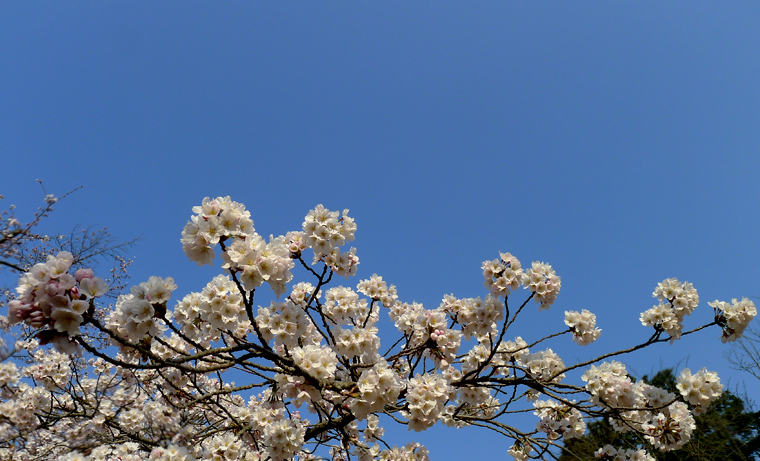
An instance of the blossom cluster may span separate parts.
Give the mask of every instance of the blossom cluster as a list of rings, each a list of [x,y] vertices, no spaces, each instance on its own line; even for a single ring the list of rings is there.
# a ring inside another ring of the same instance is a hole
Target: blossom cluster
[[[390,308],[395,304],[398,297],[395,285],[388,286],[381,276],[374,274],[369,279],[361,281],[356,288],[358,292],[374,300],[380,301],[385,307]]]
[[[278,302],[272,301],[268,307],[260,307],[255,320],[259,327],[264,339],[268,341],[274,340],[277,346],[295,347],[301,340],[301,343],[318,342],[319,338],[314,338],[316,331],[304,310],[289,300],[284,302]],[[313,337],[312,341],[308,340]]]
[[[450,398],[453,391],[449,383],[443,376],[437,374],[427,373],[423,375],[417,375],[413,378],[409,380],[407,387],[407,410],[401,413],[409,420],[409,430],[420,431],[435,425],[444,409],[444,403]]]
[[[0,414],[6,423],[10,423],[14,427],[20,430],[29,430],[35,428],[38,423],[37,413],[40,411],[49,407],[51,403],[51,395],[49,391],[42,387],[34,387],[22,382],[15,391],[12,399],[0,403]]]
[[[329,289],[325,294],[325,301],[323,306],[323,310],[325,314],[331,322],[337,325],[349,325],[353,323],[355,319],[368,320],[368,324],[374,324],[376,320],[368,319],[370,312],[367,300],[360,298],[358,294],[348,287],[339,286]],[[359,283],[360,288],[367,281],[363,281]]]
[[[225,263],[222,267],[234,272],[239,272],[240,281],[246,290],[253,290],[267,282],[278,297],[287,291],[286,285],[292,278],[291,270],[294,266],[290,252],[282,237],[276,237],[271,236],[268,244],[260,235],[256,234],[245,238],[234,239],[222,255]]]
[[[21,377],[18,368],[15,363],[11,362],[2,362],[0,365],[0,389],[6,390],[10,386],[16,385],[19,381]]]
[[[641,427],[644,432],[646,439],[656,448],[662,451],[668,451],[680,448],[689,441],[696,426],[695,420],[685,403],[676,401],[665,408],[658,412],[651,412],[655,416],[645,421],[641,422]]]
[[[530,454],[532,449],[531,445],[528,444],[521,440],[516,440],[514,445],[513,445],[507,450],[507,454],[513,457],[517,461],[525,461],[531,458]]]
[[[429,453],[427,449],[418,443],[410,443],[402,447],[395,446],[391,449],[381,452],[378,458],[379,461],[429,461]]]
[[[553,304],[556,299],[561,287],[561,278],[557,275],[551,265],[541,262],[533,262],[531,268],[525,270],[523,276],[523,283],[530,291],[534,293],[534,300],[540,304],[540,309],[547,309]]]
[[[396,402],[401,391],[403,390],[404,384],[395,371],[390,368],[385,360],[380,359],[372,368],[365,369],[361,374],[356,385],[357,393],[349,398],[347,402],[349,407],[358,420],[368,419],[368,414],[381,411],[386,405],[390,405]]]
[[[490,340],[486,338],[472,348],[462,360],[462,373],[471,373],[488,365],[497,373],[503,375],[516,375],[517,371],[521,371],[531,378],[541,383],[559,383],[566,377],[563,372],[565,368],[562,358],[551,349],[543,350],[531,353],[526,342],[520,336],[513,341],[500,342],[489,361],[492,354],[492,346]]]
[[[193,212],[196,213],[186,225],[182,232],[181,242],[183,250],[190,260],[195,262],[200,266],[206,264],[211,265],[215,255],[214,248],[219,242],[230,237],[247,237],[255,235],[253,222],[250,218],[250,214],[242,204],[233,201],[227,196],[214,199],[207,197],[203,199],[202,205],[193,207]]]
[[[193,341],[209,344],[219,339],[222,331],[229,331],[238,337],[244,337],[251,329],[251,324],[241,303],[242,297],[233,281],[227,276],[219,275],[206,285],[201,292],[190,293],[177,302],[172,315],[174,319],[180,326],[183,334]]]
[[[505,375],[510,375],[510,370],[509,366],[514,362],[523,366],[525,365],[524,356],[530,353],[527,342],[518,336],[514,341],[510,340],[505,342],[503,341],[499,343],[496,353],[490,365],[500,374]]]
[[[695,374],[692,374],[690,370],[686,367],[678,377],[676,386],[679,391],[686,401],[694,407],[694,413],[699,414],[704,413],[711,402],[717,399],[721,394],[724,387],[720,382],[720,379],[716,372],[710,372],[703,368]]]
[[[348,216],[348,210],[344,210],[342,214],[338,212],[332,212],[321,204],[308,213],[302,225],[303,231],[292,231],[287,233],[283,239],[293,258],[300,258],[302,253],[307,248],[312,248],[314,252],[314,264],[321,261],[336,274],[348,278],[356,274],[359,262],[355,248],[342,252],[339,247],[343,245],[348,241],[353,241],[355,237],[356,225],[354,219]]]
[[[120,296],[113,311],[109,315],[106,322],[107,327],[133,343],[137,343],[147,336],[156,336],[167,328],[164,323],[172,314],[166,310],[166,305],[177,286],[171,276],[165,279],[151,275],[148,281],[132,287],[130,294]]]
[[[168,402],[160,400],[151,401],[149,391],[155,391],[159,383],[155,381],[156,374],[138,373],[140,386],[122,386],[114,396],[102,396],[99,402],[102,412],[93,417],[80,436],[73,435],[81,429],[69,426],[68,438],[65,444],[76,450],[61,458],[70,461],[99,461],[113,459],[136,461],[156,460],[177,461],[215,460],[262,461],[266,459],[282,461],[290,459],[302,450],[305,431],[308,421],[301,419],[299,413],[285,413],[281,403],[272,402],[268,391],[251,398],[247,405],[238,395],[224,403],[225,416],[213,417],[213,423],[220,429],[233,429],[233,421],[246,425],[252,431],[242,436],[235,435],[233,431],[215,431],[214,435],[204,439],[199,443],[188,443],[189,428],[179,423],[180,419],[189,416]],[[174,435],[171,442],[155,448],[147,455],[138,444],[129,442],[102,445],[90,450],[85,444],[89,433],[104,434],[104,417],[110,418],[109,431],[116,431],[122,438],[129,435],[145,437],[156,431]],[[219,382],[198,376],[201,384],[212,390],[220,391]],[[88,387],[102,387],[116,376],[112,376],[107,382],[86,380],[82,384]],[[252,444],[250,434],[258,434],[258,448]],[[123,408],[118,414],[113,408]],[[82,451],[90,453],[85,456]]]
[[[679,339],[682,332],[684,316],[691,314],[696,308],[699,302],[699,298],[696,290],[691,283],[685,282],[681,283],[676,278],[669,278],[658,284],[652,296],[658,298],[660,303],[641,314],[640,319],[643,326],[651,326],[657,329],[663,330],[669,334],[672,340]]]
[[[292,355],[295,364],[302,368],[311,376],[321,380],[330,380],[334,379],[338,361],[337,356],[333,350],[327,346],[307,345],[307,346],[294,348]]]
[[[317,254],[318,258],[315,261],[323,261],[335,274],[346,277],[346,279],[356,274],[358,269],[359,259],[356,255],[356,248],[351,247],[348,251],[342,252],[336,247],[331,249],[327,254],[321,255]]]
[[[500,258],[489,261],[484,261],[482,265],[484,280],[484,284],[494,296],[506,297],[513,291],[517,290],[521,285],[533,292],[535,302],[540,304],[540,309],[548,309],[556,299],[561,287],[561,279],[550,265],[542,262],[533,262],[530,268],[523,269],[519,260],[509,253],[500,253]]]
[[[380,339],[377,335],[379,330],[375,327],[362,328],[357,326],[350,329],[344,329],[338,328],[335,333],[335,349],[340,355],[351,359],[356,358],[360,358],[362,363],[371,363],[378,356],[378,352],[380,345]]]
[[[713,307],[716,313],[716,320],[721,327],[723,332],[721,339],[722,343],[734,341],[741,337],[745,329],[753,318],[757,315],[757,310],[753,302],[747,298],[743,298],[740,302],[733,298],[731,303],[723,302],[717,300],[707,304]]]
[[[566,404],[551,400],[539,400],[534,402],[534,414],[540,418],[540,420],[537,425],[537,430],[541,431],[546,433],[549,440],[555,440],[560,438],[569,439],[582,436],[585,432],[586,426],[583,416],[578,409],[572,407]]]
[[[678,449],[688,442],[695,427],[695,423],[692,413],[686,404],[677,400],[674,394],[642,382],[633,383],[626,373],[625,366],[618,362],[604,362],[599,366],[592,366],[581,378],[587,382],[586,388],[592,395],[592,402],[600,407],[625,410],[617,412],[609,419],[615,429],[622,432],[635,429],[643,433],[652,445],[663,451]],[[715,373],[702,370],[694,376],[687,368],[679,376],[677,386],[680,392],[694,407],[695,412],[700,413],[714,400],[720,396],[723,387]]]
[[[636,400],[636,396],[633,390],[633,384],[627,374],[626,368],[622,363],[615,361],[605,362],[598,366],[593,365],[582,375],[582,380],[587,382],[586,389],[591,394],[592,402],[597,405],[604,407],[611,408],[619,407],[624,408],[630,408],[634,406]]]
[[[206,264],[211,265],[215,255],[214,248],[217,244],[221,244],[224,251],[222,257],[224,261],[223,268],[240,273],[240,280],[246,290],[253,290],[267,281],[278,297],[286,291],[286,285],[292,278],[291,270],[294,265],[289,247],[284,237],[271,237],[268,243],[255,231],[249,213],[243,205],[233,201],[228,197],[220,197],[213,199],[206,197],[201,205],[193,208],[195,214],[183,229],[181,240],[184,250],[189,259],[196,262],[199,266]]]
[[[37,350],[32,354],[35,360],[34,365],[26,367],[24,370],[25,375],[34,379],[34,381],[49,391],[56,389],[64,388],[68,384],[72,370],[69,364],[69,355],[55,351],[49,351]]]
[[[280,461],[292,459],[295,454],[301,450],[304,440],[305,428],[295,419],[282,419],[266,426],[263,433],[263,438],[267,443],[267,454],[272,461]],[[230,460],[236,458],[226,458]]]
[[[485,280],[484,284],[489,290],[493,294],[497,296],[506,296],[519,288],[523,281],[523,273],[520,261],[515,257],[509,253],[500,253],[500,258],[489,261],[484,261],[482,265],[483,273]]]
[[[608,444],[601,448],[596,453],[596,457],[603,461],[655,461],[655,459],[643,449],[636,450],[621,448],[617,449]]]
[[[445,368],[453,362],[461,342],[462,332],[447,327],[446,314],[442,309],[428,310],[418,303],[401,303],[393,306],[389,311],[389,315],[399,330],[409,337],[409,346],[413,348],[423,348],[425,356],[431,358],[440,368]]]
[[[40,332],[40,339],[45,343],[52,342],[59,351],[70,353],[76,351],[77,347],[71,338],[78,335],[80,326],[85,322],[84,316],[93,306],[93,300],[105,294],[109,289],[103,278],[95,277],[91,269],[78,269],[73,276],[69,271],[75,259],[71,253],[63,251],[54,256],[48,256],[47,261],[35,265],[21,277],[16,290],[19,298],[8,302],[9,314],[8,318],[11,325],[21,322],[38,329],[48,328]]]
[[[225,459],[237,459],[240,457],[242,446],[242,442],[231,434],[227,434],[223,435],[217,435],[213,437],[205,448],[204,453],[204,459],[210,459],[218,458]]]
[[[551,349],[547,349],[534,353],[527,353],[521,357],[521,361],[525,366],[529,374],[539,382],[551,382],[558,383],[566,376],[562,372],[565,368],[564,363],[560,356]]]
[[[344,210],[342,214],[336,211],[334,213],[320,204],[308,213],[303,223],[304,240],[307,247],[312,248],[317,255],[322,254],[328,254],[332,249],[342,246],[345,242],[354,240],[357,227],[354,220],[348,216],[348,209]]]
[[[448,314],[452,320],[461,326],[464,337],[468,341],[471,337],[482,338],[496,334],[497,330],[497,323],[504,319],[505,313],[504,303],[501,299],[492,295],[488,295],[484,301],[480,297],[474,298],[457,299],[452,295],[446,295],[443,300],[438,309]]]
[[[596,328],[596,316],[588,310],[584,309],[580,313],[576,311],[565,311],[565,324],[570,327],[573,335],[573,340],[580,345],[587,345],[598,339],[601,333],[601,329]]]
[[[472,386],[458,388],[458,395],[455,404],[447,406],[445,411],[441,418],[444,423],[451,427],[462,427],[466,425],[466,422],[459,420],[455,415],[463,415],[471,417],[481,417],[486,418],[494,416],[500,406],[499,400],[493,397],[491,390],[487,388]]]

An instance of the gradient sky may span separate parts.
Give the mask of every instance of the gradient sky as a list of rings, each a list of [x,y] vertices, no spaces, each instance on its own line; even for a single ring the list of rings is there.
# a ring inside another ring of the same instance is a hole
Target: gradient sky
[[[207,196],[229,195],[249,208],[258,233],[276,235],[300,228],[304,215],[319,202],[334,210],[349,208],[358,225],[359,279],[377,273],[398,287],[400,299],[437,307],[443,295],[484,296],[480,264],[507,250],[524,262],[547,261],[562,278],[562,290],[553,309],[541,312],[532,305],[512,335],[530,339],[561,330],[564,310],[590,309],[603,330],[599,343],[581,349],[565,337],[550,344],[567,363],[636,344],[652,334],[637,318],[655,302],[651,294],[657,283],[671,276],[694,283],[702,305],[686,322],[687,329],[712,320],[711,300],[758,296],[760,135],[760,7],[758,2],[245,2],[4,2],[0,3],[0,194],[28,215],[43,201],[37,178],[56,194],[84,186],[58,205],[44,230],[65,233],[75,225],[107,226],[118,239],[143,238],[133,249],[132,281],[136,284],[152,275],[173,276],[179,286],[175,298],[200,289],[221,269],[197,267],[183,256],[179,235],[194,206]],[[623,360],[636,377],[670,366],[715,369],[732,388],[746,382],[751,396],[760,400],[757,381],[726,366],[717,328],[670,346],[664,343]],[[506,456],[507,441],[484,431],[440,429],[421,434],[392,431],[390,443],[425,442],[436,460],[455,460],[470,456]]]

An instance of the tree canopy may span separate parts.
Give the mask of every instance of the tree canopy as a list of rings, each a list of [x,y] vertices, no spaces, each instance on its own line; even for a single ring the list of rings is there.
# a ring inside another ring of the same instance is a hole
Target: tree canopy
[[[165,461],[224,460],[254,461],[315,460],[428,460],[427,448],[415,442],[393,447],[383,439],[385,424],[401,423],[417,433],[439,424],[457,428],[472,426],[487,428],[514,441],[507,453],[519,461],[552,458],[564,441],[584,436],[587,420],[608,416],[615,430],[628,434],[617,440],[618,447],[638,447],[637,440],[647,440],[649,452],[680,450],[690,439],[710,460],[724,457],[717,440],[730,440],[730,453],[751,454],[757,439],[756,414],[747,415],[741,399],[719,400],[720,415],[736,415],[710,424],[705,441],[695,434],[695,416],[704,415],[725,389],[715,371],[656,375],[651,382],[635,382],[616,358],[659,343],[672,342],[714,326],[720,328],[724,342],[737,340],[758,311],[749,299],[712,302],[714,321],[684,332],[683,320],[698,307],[699,297],[693,284],[670,277],[657,285],[652,295],[658,303],[640,315],[641,324],[652,329],[638,344],[578,363],[566,363],[549,345],[573,342],[585,347],[600,336],[595,313],[565,311],[564,322],[533,338],[517,336],[515,320],[535,303],[539,312],[552,307],[561,290],[561,278],[548,263],[535,261],[525,266],[510,252],[481,264],[485,297],[467,298],[444,295],[438,309],[400,300],[396,287],[375,274],[351,287],[336,284],[357,274],[357,248],[341,248],[354,239],[357,225],[347,212],[330,211],[320,204],[308,212],[300,229],[267,240],[255,231],[249,210],[229,197],[206,198],[196,208],[181,234],[181,246],[188,258],[199,265],[212,264],[220,251],[222,271],[203,288],[169,304],[177,287],[172,277],[152,276],[109,304],[102,299],[119,290],[89,267],[82,267],[79,253],[62,250],[27,268],[19,280],[3,324],[18,336],[9,358],[0,364],[0,460],[100,461],[105,459]],[[380,313],[387,315],[397,330],[395,343],[380,335]],[[519,413],[533,413],[540,421],[523,429],[514,425]],[[655,459],[638,449],[615,460],[647,461]],[[566,380],[568,373],[583,368],[582,384]],[[266,283],[275,296],[259,306]]]

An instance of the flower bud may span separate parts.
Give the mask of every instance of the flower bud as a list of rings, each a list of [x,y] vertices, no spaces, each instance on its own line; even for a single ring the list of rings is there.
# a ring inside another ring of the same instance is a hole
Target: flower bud
[[[80,281],[86,278],[94,278],[94,274],[92,269],[88,268],[87,269],[81,268],[76,271],[75,276],[77,282],[82,282]]]

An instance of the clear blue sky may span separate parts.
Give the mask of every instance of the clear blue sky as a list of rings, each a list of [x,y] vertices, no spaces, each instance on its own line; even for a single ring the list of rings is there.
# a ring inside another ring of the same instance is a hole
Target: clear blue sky
[[[526,264],[536,259],[552,264],[564,282],[557,304],[548,312],[532,308],[514,333],[527,339],[562,329],[563,310],[592,309],[603,332],[598,344],[581,349],[567,339],[551,344],[567,361],[638,343],[651,333],[638,322],[639,313],[653,305],[652,290],[665,277],[693,282],[703,302],[686,324],[692,327],[712,320],[708,300],[760,295],[758,263],[760,151],[760,2],[390,2],[4,2],[0,4],[0,193],[28,213],[42,202],[36,178],[57,194],[83,185],[83,189],[61,203],[47,225],[50,232],[65,232],[75,224],[106,226],[119,238],[144,237],[133,249],[132,281],[139,283],[151,275],[173,276],[179,285],[176,297],[201,289],[220,268],[198,269],[183,256],[178,237],[194,206],[206,196],[229,195],[248,206],[259,234],[279,234],[298,229],[306,212],[320,202],[330,209],[349,208],[356,219],[360,278],[376,272],[397,286],[401,299],[436,308],[444,294],[484,296],[480,263],[508,250]],[[624,360],[638,375],[677,365],[716,370],[733,385],[752,379],[727,368],[716,329],[672,346],[662,345]],[[392,442],[424,441],[438,461],[503,454],[508,444],[496,435],[451,430],[391,437]]]

